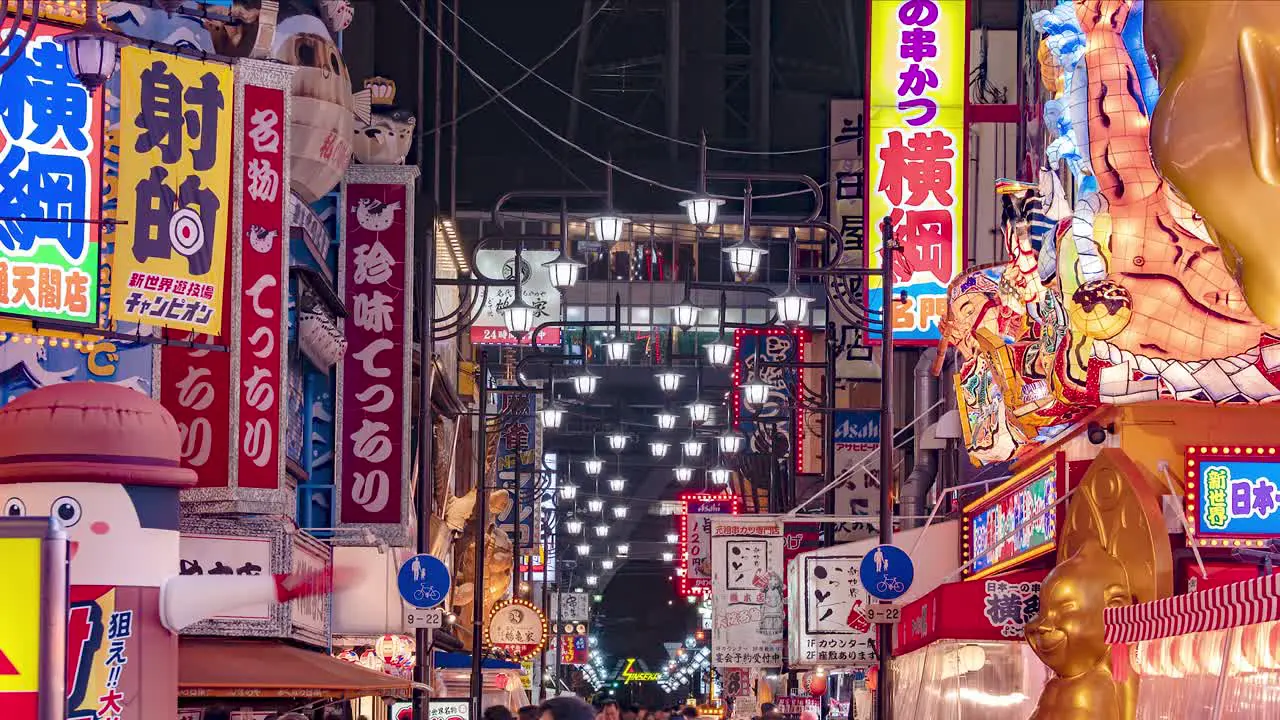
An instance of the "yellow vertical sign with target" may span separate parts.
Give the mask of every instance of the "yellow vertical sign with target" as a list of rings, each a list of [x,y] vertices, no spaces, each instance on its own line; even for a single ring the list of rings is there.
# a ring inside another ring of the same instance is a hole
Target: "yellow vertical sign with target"
[[[4,578],[4,587],[0,594],[0,716],[6,720],[34,720],[38,715],[40,682],[41,614],[43,598],[42,554],[44,545],[40,538],[14,537],[0,537],[0,577]]]
[[[117,219],[126,224],[117,227],[110,313],[112,320],[219,335],[221,330],[231,197],[230,189],[234,96],[231,66],[131,47],[121,51],[121,96],[119,194]]]

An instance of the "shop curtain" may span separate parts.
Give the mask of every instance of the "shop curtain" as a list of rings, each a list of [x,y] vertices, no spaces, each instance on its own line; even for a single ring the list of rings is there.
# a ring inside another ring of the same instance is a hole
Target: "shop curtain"
[[[940,641],[895,659],[895,716],[909,718],[928,718],[932,720],[1025,720],[1033,711],[1047,677],[1046,671],[1027,645],[1021,642],[974,642]]]
[[[1142,678],[1139,693],[1138,720],[1210,719],[1214,717],[1214,707],[1222,674],[1221,720],[1254,720],[1260,718],[1280,718],[1280,623],[1270,622],[1238,628],[1191,634],[1138,643],[1131,647],[1131,657]]]

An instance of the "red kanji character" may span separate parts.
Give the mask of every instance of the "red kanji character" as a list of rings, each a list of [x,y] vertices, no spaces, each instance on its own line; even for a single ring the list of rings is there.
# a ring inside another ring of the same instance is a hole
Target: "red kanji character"
[[[879,157],[883,165],[877,191],[885,193],[892,205],[900,205],[903,201],[902,185],[904,181],[910,194],[906,201],[908,206],[919,206],[931,195],[944,206],[950,206],[954,201],[951,191],[953,183],[953,172],[951,160],[955,157],[952,137],[941,131],[914,133],[904,146],[902,131],[889,131],[887,145],[879,149]]]
[[[126,696],[116,688],[110,688],[106,693],[98,698],[100,704],[98,714],[101,717],[113,717],[121,715],[123,711],[122,699]]]
[[[186,295],[189,284],[189,281],[185,280],[174,280],[172,292],[177,295]]]
[[[127,287],[135,288],[139,288],[143,286],[144,280],[144,275],[139,272],[131,272]]]
[[[944,286],[950,283],[954,271],[952,247],[954,242],[952,213],[947,210],[908,210],[904,212],[895,208],[889,216],[895,227],[895,237],[902,246],[901,260],[894,265],[895,282],[910,281],[914,273],[929,272]]]
[[[160,277],[157,288],[158,291],[169,292],[174,284],[173,278],[167,277]]]

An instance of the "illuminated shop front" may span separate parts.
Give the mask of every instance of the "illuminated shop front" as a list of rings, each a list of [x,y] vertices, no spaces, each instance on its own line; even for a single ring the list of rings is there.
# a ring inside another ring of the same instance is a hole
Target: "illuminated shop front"
[[[1052,719],[1083,710],[1100,717],[1155,717],[1135,700],[1176,696],[1204,677],[1252,667],[1263,673],[1269,660],[1248,649],[1230,650],[1247,629],[1272,618],[1264,613],[1241,619],[1235,609],[1252,601],[1216,603],[1213,586],[1238,572],[1256,572],[1257,559],[1246,555],[1276,538],[1273,452],[1280,423],[1280,366],[1276,331],[1258,316],[1274,306],[1274,291],[1247,279],[1270,264],[1246,238],[1244,249],[1224,246],[1245,237],[1228,178],[1238,174],[1242,188],[1256,186],[1244,118],[1248,78],[1215,103],[1188,104],[1183,91],[1203,85],[1215,68],[1243,61],[1235,41],[1246,28],[1275,27],[1280,15],[1270,4],[1238,3],[1241,13],[1208,12],[1201,4],[1157,1],[1097,3],[1067,0],[1034,15],[1026,56],[1040,66],[1028,102],[1042,102],[1045,136],[1036,139],[1046,165],[1036,177],[998,183],[1008,263],[972,269],[950,283],[942,338],[960,359],[954,381],[966,450],[975,465],[1011,464],[1015,478],[965,509],[965,582],[983,583],[1016,564],[1052,561],[1036,613],[1024,626],[1029,646],[1051,672],[1035,716]],[[1181,629],[1210,632],[1192,642],[1145,630],[1135,633],[1136,651],[1117,630],[1124,617],[1141,625],[1153,609],[1207,608],[1245,629],[1224,635],[1225,626],[1200,626],[1211,613]],[[1240,152],[1212,154],[1225,174],[1186,172],[1210,135],[1216,145]],[[1187,717],[1234,716],[1220,692]],[[1162,98],[1153,70],[1155,62],[1175,86]],[[1163,37],[1157,53],[1148,55],[1143,32]],[[1194,645],[1197,664],[1163,659],[1169,653],[1184,657]],[[1182,54],[1187,32],[1194,27],[1196,51]],[[1066,484],[1047,479],[1065,468]]]

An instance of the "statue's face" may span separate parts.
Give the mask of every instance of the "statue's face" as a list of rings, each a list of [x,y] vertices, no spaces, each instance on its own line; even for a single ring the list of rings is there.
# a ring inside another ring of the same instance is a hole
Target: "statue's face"
[[[1124,582],[1124,573],[1116,561],[1099,548],[1090,548],[1059,564],[1047,578],[1042,588],[1039,614],[1026,625],[1025,632],[1029,644],[1041,660],[1061,677],[1073,677],[1097,667],[1108,655],[1108,647],[1105,641],[1104,608],[1127,604],[1128,596]]]

